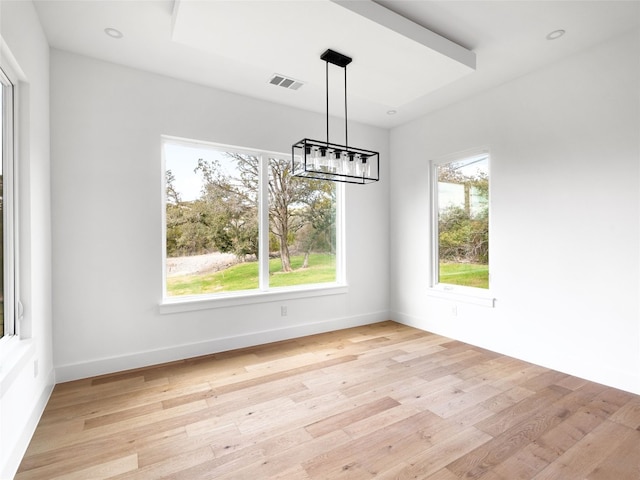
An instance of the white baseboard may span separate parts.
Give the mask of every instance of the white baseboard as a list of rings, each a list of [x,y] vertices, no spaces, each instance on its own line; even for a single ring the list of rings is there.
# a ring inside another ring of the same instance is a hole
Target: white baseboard
[[[13,479],[18,469],[41,417],[52,393],[55,383],[55,372],[52,368],[47,376],[47,380],[44,388],[36,402],[30,415],[27,423],[24,427],[19,438],[0,473],[0,480],[7,480]]]
[[[399,312],[395,312],[391,313],[393,320],[399,323],[409,326],[420,329],[425,330],[425,326],[426,322],[422,321],[420,318],[410,315]]]
[[[326,321],[290,326],[276,329],[254,332],[237,336],[218,338],[196,343],[186,344],[114,357],[104,358],[71,364],[59,365],[55,368],[57,382],[64,382],[174,361],[210,354],[269,343],[284,340],[380,322],[389,319],[389,311],[380,311],[369,314],[335,319]]]

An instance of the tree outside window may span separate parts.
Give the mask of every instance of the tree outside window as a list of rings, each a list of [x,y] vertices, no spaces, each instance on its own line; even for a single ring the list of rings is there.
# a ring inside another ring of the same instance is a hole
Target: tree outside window
[[[435,181],[434,194],[435,211],[437,218],[434,228],[437,232],[437,263],[436,283],[489,289],[489,158],[487,153],[459,160],[435,163],[432,167]]]
[[[198,295],[336,282],[336,188],[334,183],[292,177],[290,158],[259,152],[246,153],[242,151],[199,144],[188,145],[166,142],[165,146],[166,210],[166,296]],[[268,251],[260,251],[261,236],[265,237],[264,245],[268,245]],[[264,177],[267,194],[261,195],[261,181]],[[268,279],[265,285],[260,282],[261,277]],[[267,198],[266,205],[260,201]],[[269,275],[260,275],[263,270]]]

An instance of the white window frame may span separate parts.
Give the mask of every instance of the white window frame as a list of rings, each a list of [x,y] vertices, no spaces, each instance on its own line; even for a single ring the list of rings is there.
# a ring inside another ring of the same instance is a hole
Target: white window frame
[[[429,175],[428,173],[430,208],[430,261],[429,284],[427,295],[440,298],[490,307],[495,307],[495,300],[491,291],[491,267],[489,266],[489,289],[443,283],[439,283],[439,232],[438,177],[437,168],[442,165],[466,160],[476,157],[486,156],[489,160],[491,171],[491,155],[488,147],[481,147],[433,159],[429,163]],[[489,181],[489,229],[491,232],[491,192],[492,184],[490,176]],[[491,259],[491,253],[488,258]],[[490,241],[489,250],[491,245]]]
[[[20,211],[19,195],[20,191],[19,165],[24,161],[22,157],[27,154],[27,149],[20,149],[20,145],[28,138],[29,125],[27,116],[23,117],[19,114],[28,104],[28,79],[0,35],[0,68],[3,82],[9,81],[12,86],[11,107],[6,109],[9,120],[3,119],[3,124],[12,127],[6,133],[6,143],[3,137],[3,148],[10,145],[9,159],[3,173],[5,205],[3,210],[6,214],[4,226],[9,233],[3,241],[5,248],[4,256],[8,259],[5,263],[5,304],[7,304],[5,315],[12,320],[0,342],[0,398],[10,389],[35,353],[35,345],[30,336],[29,326],[22,325],[25,319],[20,298],[20,253],[19,249]],[[34,377],[38,373],[34,365]]]
[[[285,287],[269,287],[269,255],[259,254],[259,286],[255,290],[173,297],[166,296],[166,174],[165,144],[201,147],[219,150],[226,150],[257,157],[260,161],[259,197],[261,206],[259,210],[259,252],[269,251],[268,179],[269,181],[268,158],[288,158],[291,154],[280,153],[164,135],[161,138],[162,162],[161,188],[162,228],[162,300],[160,304],[160,313],[174,313],[208,309],[322,296],[344,294],[348,292],[346,278],[344,252],[344,184],[336,183],[336,282]]]
[[[18,334],[18,278],[17,261],[18,249],[17,234],[18,230],[17,213],[17,154],[18,98],[18,85],[17,78],[10,66],[3,63],[0,66],[0,81],[3,85],[2,131],[3,191],[3,217],[4,226],[3,230],[4,268],[4,335],[0,340],[5,343]]]

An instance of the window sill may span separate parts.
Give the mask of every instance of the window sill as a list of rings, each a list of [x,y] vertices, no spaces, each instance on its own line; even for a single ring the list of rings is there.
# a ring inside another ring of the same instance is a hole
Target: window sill
[[[491,295],[489,291],[485,291],[477,288],[448,285],[440,284],[430,288],[426,292],[427,296],[443,299],[472,304],[491,308],[495,308],[495,298]]]
[[[0,399],[7,392],[22,370],[24,366],[31,358],[35,351],[34,343],[30,340],[20,340],[17,335],[9,337],[3,337],[0,341]]]
[[[343,284],[330,284],[330,286],[308,285],[300,287],[288,287],[284,289],[273,289],[268,291],[250,292],[240,292],[207,296],[201,295],[174,297],[165,298],[159,306],[160,314],[167,314],[247,305],[324,296],[348,294],[348,286]]]

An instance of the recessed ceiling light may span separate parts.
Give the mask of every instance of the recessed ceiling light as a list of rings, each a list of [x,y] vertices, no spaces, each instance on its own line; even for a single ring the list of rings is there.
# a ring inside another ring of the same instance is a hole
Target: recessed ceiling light
[[[391,109],[393,110],[389,110],[385,113],[387,113],[387,115],[395,115],[397,112],[397,110],[395,110]]]
[[[119,39],[123,37],[123,33],[120,31],[114,28],[109,27],[104,29],[104,32],[109,36],[116,39]]]
[[[557,39],[561,37],[566,33],[565,30],[561,29],[559,29],[549,33],[546,37],[547,40],[553,40]]]

